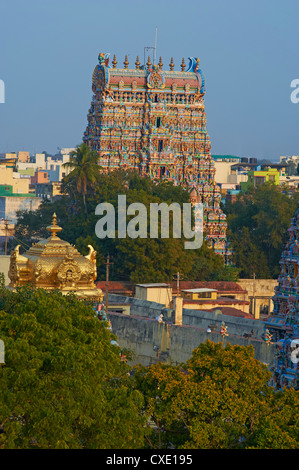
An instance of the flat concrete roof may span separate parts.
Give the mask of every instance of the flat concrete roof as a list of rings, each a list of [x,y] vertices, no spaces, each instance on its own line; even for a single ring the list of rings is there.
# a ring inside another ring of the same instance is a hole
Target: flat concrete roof
[[[154,287],[172,287],[168,284],[162,283],[150,283],[148,284],[137,284],[136,287],[138,286],[139,287],[143,287],[147,288]]]
[[[216,289],[206,288],[195,288],[193,289],[182,289],[183,292],[202,293],[200,292],[217,292],[217,290]]]

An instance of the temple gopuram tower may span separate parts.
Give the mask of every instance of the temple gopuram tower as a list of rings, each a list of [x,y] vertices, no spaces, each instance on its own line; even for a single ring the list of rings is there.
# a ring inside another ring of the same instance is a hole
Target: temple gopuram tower
[[[129,63],[126,55],[122,68],[117,67],[117,61],[115,55],[110,66],[108,54],[99,53],[99,62],[92,75],[92,87],[93,95],[88,115],[88,124],[82,140],[92,149],[99,153],[99,164],[107,173],[115,169],[136,169],[140,175],[147,175],[154,179],[171,181],[176,185],[180,185],[189,191],[192,203],[202,202],[204,210],[204,231],[207,242],[219,254],[226,256],[226,217],[220,208],[220,190],[215,181],[215,167],[211,155],[211,145],[206,126],[206,116],[204,103],[205,87],[205,80],[197,58],[189,58],[188,68],[183,58],[179,71],[175,71],[172,58],[170,62],[168,71],[163,70],[162,57],[157,65],[151,63],[150,56],[146,64],[141,65],[138,56],[133,68],[129,68]]]
[[[273,384],[276,388],[280,389],[284,387],[293,387],[298,390],[299,388],[299,210],[298,208],[288,230],[289,234],[289,239],[282,254],[280,262],[281,268],[281,272],[278,278],[278,284],[275,289],[275,294],[273,298],[274,310],[266,325],[268,331],[271,336],[271,341],[276,343],[276,353],[273,380]]]

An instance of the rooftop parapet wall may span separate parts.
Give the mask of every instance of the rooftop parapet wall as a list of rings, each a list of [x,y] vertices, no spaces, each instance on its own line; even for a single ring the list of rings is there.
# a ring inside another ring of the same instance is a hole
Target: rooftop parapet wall
[[[219,331],[222,322],[224,322],[228,329],[228,335],[234,335],[241,336],[252,334],[252,337],[261,340],[265,329],[265,322],[253,319],[233,317],[228,315],[218,314],[214,312],[208,312],[200,310],[183,309],[183,313],[182,324],[189,327],[200,328],[205,330],[212,325],[216,324]],[[114,304],[118,303],[130,305],[130,315],[144,317],[154,319],[163,312],[164,320],[167,322],[174,323],[174,311],[171,309],[166,309],[162,304],[113,294],[109,294],[108,297],[109,303]]]
[[[121,348],[127,348],[135,353],[132,364],[136,364],[140,363],[146,366],[156,363],[158,361],[173,365],[177,365],[188,360],[192,355],[193,350],[201,344],[209,340],[216,343],[223,343],[224,346],[230,343],[231,345],[248,346],[252,345],[254,349],[255,358],[266,364],[269,368],[273,365],[274,359],[274,350],[275,346],[259,339],[255,339],[233,335],[223,338],[219,332],[213,332],[209,333],[203,328],[163,323],[159,323],[150,317],[141,317],[131,316],[115,313],[109,313],[109,319],[111,322],[113,331]]]

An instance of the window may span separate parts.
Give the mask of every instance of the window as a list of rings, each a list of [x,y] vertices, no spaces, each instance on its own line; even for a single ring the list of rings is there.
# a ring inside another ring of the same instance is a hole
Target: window
[[[206,299],[204,298],[210,299],[211,297],[211,292],[201,292],[203,293],[198,293],[198,299]]]
[[[158,129],[161,125],[161,117],[157,117],[156,122],[156,126]]]
[[[257,185],[266,183],[265,182],[265,177],[255,177],[255,184]]]
[[[163,140],[159,140],[158,143],[158,150],[160,153],[163,149]]]

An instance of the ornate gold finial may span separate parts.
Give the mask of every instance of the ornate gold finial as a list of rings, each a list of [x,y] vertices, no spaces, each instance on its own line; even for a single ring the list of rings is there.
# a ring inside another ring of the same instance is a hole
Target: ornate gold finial
[[[127,55],[126,54],[124,64],[124,68],[127,69],[128,67],[129,62],[128,61]]]
[[[136,69],[139,70],[140,66],[139,56],[137,56],[135,64],[136,65]]]
[[[185,69],[185,62],[183,57],[181,65],[181,71],[184,71]]]
[[[116,68],[117,63],[116,59],[116,55],[114,53],[113,62],[112,60],[113,68]]]
[[[160,57],[158,65],[159,65],[160,70],[162,70],[163,65],[162,61],[162,57]]]
[[[169,65],[170,66],[170,70],[173,71],[174,65],[173,59],[171,56],[171,61]]]
[[[152,65],[150,60],[150,56],[148,56],[148,60],[146,65],[147,65],[148,68],[152,67],[150,66]]]
[[[52,225],[47,227],[46,229],[52,233],[52,237],[55,237],[58,232],[62,231],[62,228],[57,225],[57,217],[55,212],[52,217]]]

